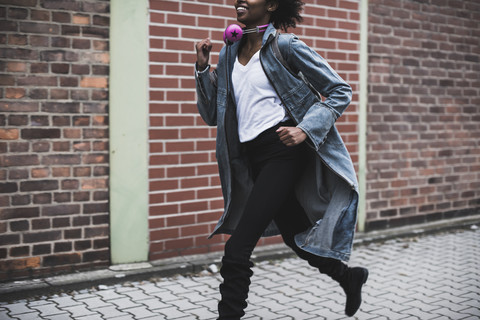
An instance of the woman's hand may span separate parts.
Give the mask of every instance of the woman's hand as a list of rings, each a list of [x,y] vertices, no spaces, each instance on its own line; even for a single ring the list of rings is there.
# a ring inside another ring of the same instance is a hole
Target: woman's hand
[[[290,147],[295,146],[303,142],[307,137],[307,136],[303,130],[299,128],[295,127],[280,127],[275,131],[277,132],[282,143],[286,144],[285,145]]]
[[[202,40],[196,44],[197,60],[197,66],[199,70],[199,71],[203,71],[208,65],[210,54],[211,48],[212,50],[212,44],[210,38],[207,38]]]

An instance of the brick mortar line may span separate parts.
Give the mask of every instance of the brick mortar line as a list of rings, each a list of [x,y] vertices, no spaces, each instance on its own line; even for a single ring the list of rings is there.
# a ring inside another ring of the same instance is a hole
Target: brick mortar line
[[[128,271],[114,271],[110,269],[104,269],[65,275],[55,276],[48,278],[3,283],[0,287],[1,301],[9,301],[28,298],[37,295],[45,295],[67,291],[82,289],[100,284],[112,285],[121,282],[144,280],[153,277],[167,277],[181,274],[186,275],[202,271],[210,264],[219,264],[222,253],[216,252],[211,254],[190,256],[166,259],[153,263],[147,268]],[[362,246],[374,243],[380,243],[391,239],[395,239],[441,233],[446,231],[461,230],[480,223],[480,215],[476,215],[465,218],[452,219],[435,223],[421,224],[381,231],[374,231],[364,234],[358,234],[354,242],[354,246]],[[260,247],[254,251],[252,260],[256,262],[286,258],[295,256],[293,252],[282,244]]]

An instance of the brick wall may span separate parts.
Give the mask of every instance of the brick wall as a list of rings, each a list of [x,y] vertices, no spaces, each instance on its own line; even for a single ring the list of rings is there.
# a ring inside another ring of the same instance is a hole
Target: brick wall
[[[108,47],[109,1],[0,0],[0,240],[0,280],[109,264],[108,213],[108,118],[107,114],[109,58]]]
[[[232,0],[202,1],[168,1],[150,0],[150,141],[150,174],[150,256],[152,260],[180,255],[205,253],[222,249],[226,236],[217,236],[210,240],[206,239],[223,211],[223,202],[215,157],[215,128],[208,128],[197,113],[193,64],[196,59],[194,44],[207,36],[213,40],[212,65],[218,62],[218,53],[223,45],[222,38],[224,27],[236,22]],[[352,85],[355,94],[351,106],[337,125],[356,163],[358,156],[357,143],[359,43],[359,1],[330,0],[324,1],[305,1],[304,23],[289,32],[295,33],[327,59],[345,80]],[[262,239],[261,244],[280,242],[279,237]]]
[[[480,3],[475,0],[456,1],[449,0],[413,1],[369,0],[369,73],[368,138],[368,199],[367,230],[417,223],[478,213],[480,205]]]

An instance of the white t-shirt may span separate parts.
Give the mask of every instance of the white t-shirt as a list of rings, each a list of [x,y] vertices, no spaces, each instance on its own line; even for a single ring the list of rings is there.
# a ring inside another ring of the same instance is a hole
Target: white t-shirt
[[[281,101],[269,81],[261,65],[259,55],[260,51],[257,51],[245,66],[240,63],[237,56],[232,73],[232,79],[237,108],[238,131],[240,142],[244,142],[252,140],[258,136],[259,134],[277,124],[286,118],[286,113]]]

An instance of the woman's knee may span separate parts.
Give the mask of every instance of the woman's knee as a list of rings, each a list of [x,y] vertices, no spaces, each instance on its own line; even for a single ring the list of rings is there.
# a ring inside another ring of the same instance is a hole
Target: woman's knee
[[[225,244],[224,251],[224,255],[227,259],[231,261],[235,261],[241,263],[245,263],[249,261],[253,248],[251,248],[246,244],[239,241],[234,237],[230,237]]]

